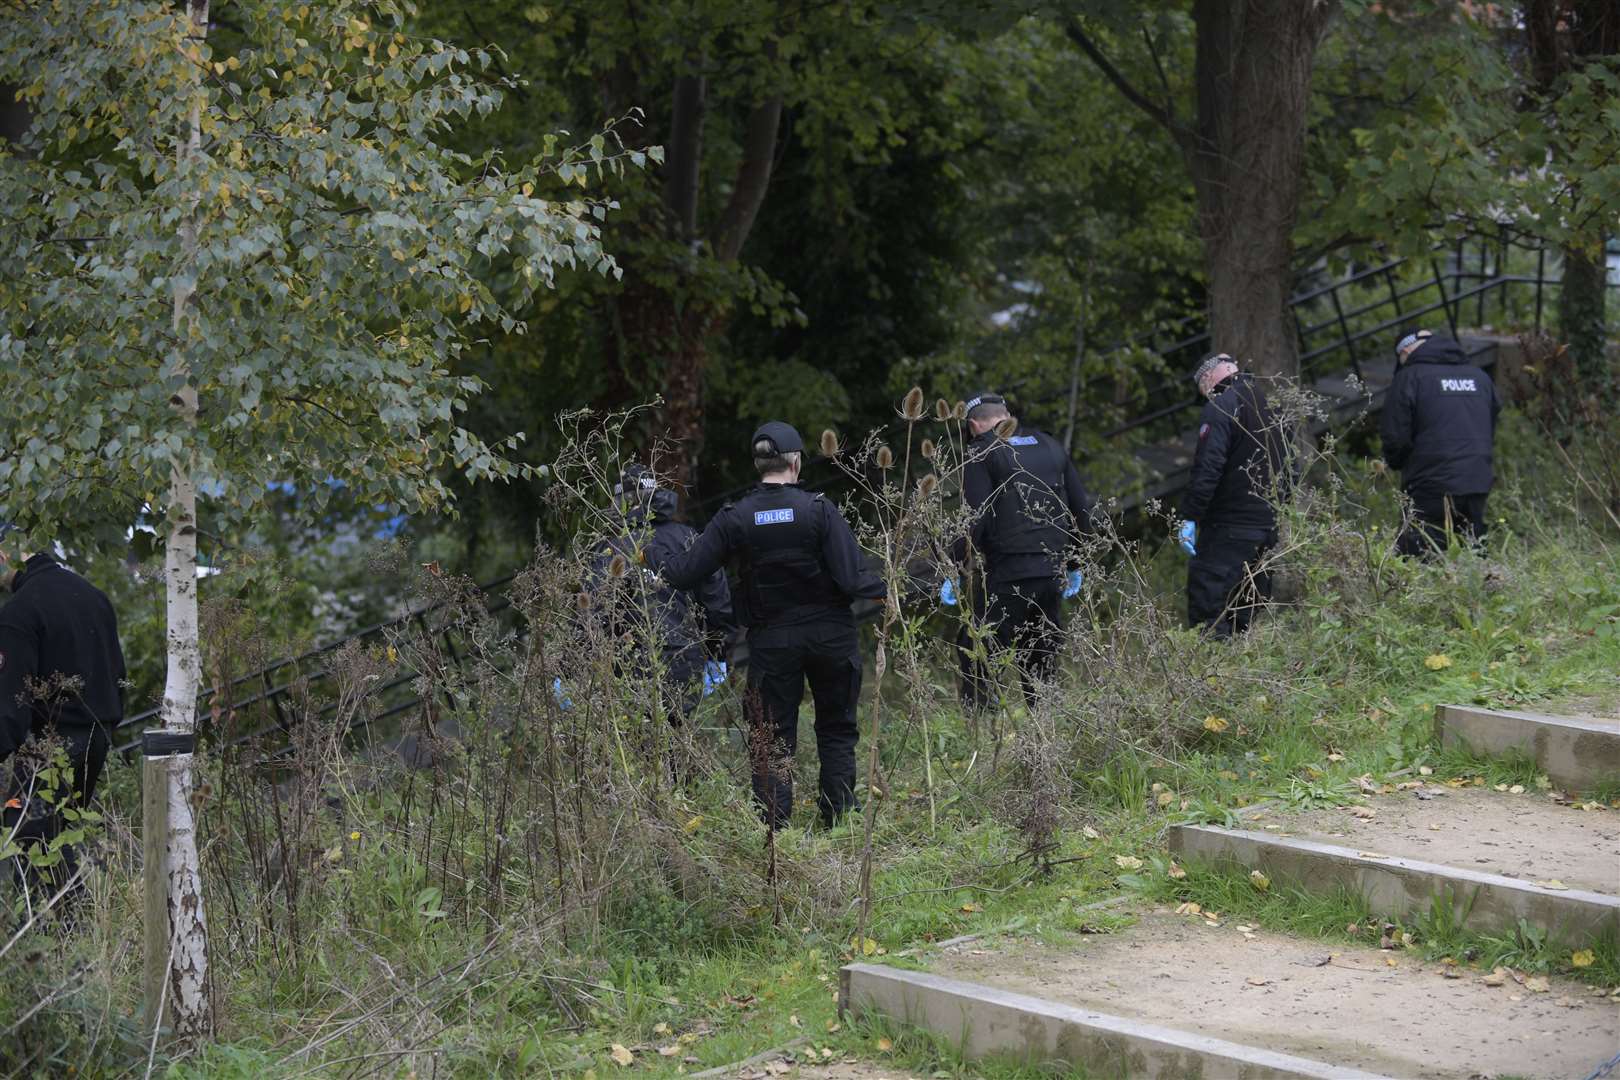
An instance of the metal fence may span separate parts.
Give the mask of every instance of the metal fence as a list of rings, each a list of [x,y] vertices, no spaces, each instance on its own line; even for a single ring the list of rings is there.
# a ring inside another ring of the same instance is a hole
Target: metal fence
[[[1505,230],[1499,237],[1466,240],[1423,261],[1392,259],[1361,267],[1346,276],[1295,295],[1290,306],[1299,341],[1301,380],[1310,383],[1329,375],[1366,377],[1370,365],[1392,366],[1392,339],[1396,331],[1438,316],[1454,337],[1472,316],[1472,326],[1482,326],[1493,308],[1503,322],[1521,322],[1541,328],[1548,292],[1559,284],[1547,276],[1547,251],[1513,244]],[[326,716],[337,708],[330,660],[352,642],[382,647],[399,635],[413,633],[437,640],[443,655],[460,665],[467,650],[439,605],[428,605],[394,620],[363,629],[346,638],[233,679],[223,687],[206,690],[199,703],[205,735],[233,743],[274,737],[298,722],[300,706]],[[1137,416],[1106,433],[1115,444],[1170,438],[1180,435],[1202,403],[1181,373],[1149,389],[1139,400]],[[1170,323],[1119,347],[1153,346],[1169,371],[1186,372],[1212,347],[1209,331],[1178,337],[1194,320]],[[406,671],[373,691],[377,706],[365,718],[372,725],[407,713],[423,705],[414,688],[418,673]],[[139,753],[139,732],[160,721],[160,709],[130,716],[116,727],[116,749],[127,754]],[[509,608],[508,576],[481,587],[489,611],[494,614]],[[206,718],[217,711],[230,713],[230,731],[210,732]],[[701,504],[710,512],[746,488],[716,496]],[[867,618],[880,609],[871,604]]]

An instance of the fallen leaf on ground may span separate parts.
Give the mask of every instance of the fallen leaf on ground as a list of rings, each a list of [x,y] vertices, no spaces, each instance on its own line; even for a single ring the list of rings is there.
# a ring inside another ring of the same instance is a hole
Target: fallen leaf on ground
[[[1441,973],[1443,977],[1451,979],[1459,979],[1463,977],[1463,972],[1455,967],[1444,967]]]
[[[1577,950],[1571,954],[1571,965],[1577,968],[1583,968],[1590,967],[1593,963],[1595,958],[1593,950],[1589,949]]]
[[[1239,779],[1238,774],[1231,770],[1221,770],[1216,774],[1219,779],[1230,781],[1235,781]]]
[[[1434,771],[1432,767],[1424,765],[1419,767],[1418,771],[1421,776],[1429,776],[1433,775]]]
[[[634,1063],[634,1056],[630,1050],[618,1043],[613,1043],[610,1050],[610,1058],[622,1067],[627,1067]]]
[[[893,1047],[893,1041],[886,1037],[878,1038],[876,1045],[878,1050],[885,1053],[892,1051]]]
[[[1252,885],[1257,889],[1261,891],[1265,891],[1269,889],[1271,883],[1269,878],[1259,870],[1251,870],[1249,877]]]
[[[1186,915],[1197,915],[1201,913],[1201,905],[1191,902],[1186,902],[1179,905],[1175,910],[1177,914]]]
[[[1534,993],[1545,993],[1549,991],[1550,987],[1549,980],[1544,976],[1535,976],[1527,979],[1524,985],[1526,989]]]
[[[671,1033],[671,1028],[667,1022],[659,1022],[652,1030],[655,1035],[667,1035]]]
[[[1522,794],[1526,791],[1524,785],[1515,784],[1508,789],[1510,794]]]
[[[1568,891],[1569,887],[1558,879],[1547,879],[1549,880],[1536,881],[1535,884],[1543,888],[1555,891]]]
[[[1389,967],[1394,967],[1399,966],[1395,957],[1385,957],[1385,965]]]
[[[1090,826],[1085,826],[1082,830],[1082,834],[1085,838],[1095,840],[1100,838],[1100,833],[1094,828]]]
[[[802,1026],[802,1023],[797,1015],[793,1014],[787,1019],[791,1026],[798,1028]]]
[[[1186,871],[1176,863],[1172,861],[1168,869],[1167,873],[1170,878],[1177,880],[1184,879],[1187,875]]]
[[[1205,718],[1203,722],[1203,726],[1205,730],[1215,733],[1220,733],[1226,731],[1230,725],[1226,718],[1214,715],[1210,715]]]
[[[1235,928],[1241,932],[1251,932],[1255,930],[1255,926],[1244,924],[1240,924]]]
[[[1424,782],[1420,780],[1406,781],[1397,785],[1398,790],[1417,790],[1424,787]]]
[[[1327,754],[1327,760],[1330,762],[1340,762],[1344,760],[1344,755],[1337,752]]]
[[[1162,807],[1169,806],[1175,801],[1176,797],[1175,793],[1171,791],[1166,791],[1161,793],[1157,797],[1157,804]]]
[[[841,1023],[836,1020],[829,1019],[826,1023],[825,1026],[828,1033],[835,1033],[841,1030]]]
[[[1362,819],[1369,819],[1376,816],[1376,811],[1374,808],[1365,806],[1351,806],[1349,809],[1353,816]]]
[[[1506,984],[1508,976],[1507,970],[1499,966],[1494,969],[1490,974],[1484,976],[1481,981],[1485,986],[1498,987]]]
[[[1505,783],[1494,785],[1493,790],[1504,793],[1508,791],[1508,785]]]
[[[969,902],[962,905],[960,910],[965,913],[976,913],[982,910],[978,904]]]
[[[658,1055],[666,1057],[673,1057],[681,1054],[682,1046],[678,1043],[674,1043],[658,1047]]]
[[[1554,1004],[1559,1007],[1568,1008],[1576,1008],[1580,1006],[1578,1002],[1566,996],[1562,996],[1555,1000]]]
[[[1251,976],[1246,979],[1246,981],[1249,985],[1256,986],[1262,986],[1267,985],[1269,980],[1262,977],[1255,976]]]
[[[1133,870],[1141,868],[1144,864],[1140,858],[1128,855],[1115,855],[1114,860],[1119,868],[1127,870]]]
[[[1428,825],[1429,831],[1442,831],[1442,826],[1437,823],[1432,823]]]
[[[1431,654],[1425,658],[1424,663],[1425,667],[1432,671],[1439,671],[1453,666],[1453,662],[1450,657],[1444,654]]]

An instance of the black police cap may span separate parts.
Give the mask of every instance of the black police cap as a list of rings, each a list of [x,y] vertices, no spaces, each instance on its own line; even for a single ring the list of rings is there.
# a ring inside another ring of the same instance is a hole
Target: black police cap
[[[975,409],[985,406],[1006,404],[1005,397],[988,390],[983,390],[970,397],[966,402],[966,411],[970,416]]]
[[[750,445],[764,441],[770,443],[777,454],[783,454],[803,450],[803,442],[798,432],[789,424],[779,421],[769,421],[764,423],[755,431]]]

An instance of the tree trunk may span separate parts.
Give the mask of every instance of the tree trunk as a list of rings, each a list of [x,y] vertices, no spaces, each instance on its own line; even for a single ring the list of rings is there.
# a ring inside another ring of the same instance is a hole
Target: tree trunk
[[[1606,301],[1605,223],[1613,216],[1579,207],[1583,195],[1576,178],[1569,179],[1574,205],[1569,215],[1573,220],[1583,216],[1594,224],[1585,234],[1563,245],[1564,269],[1558,305],[1559,335],[1567,345],[1579,371],[1613,394],[1614,378],[1609,370]],[[1604,57],[1620,54],[1620,17],[1611,0],[1530,0],[1524,5],[1523,18],[1532,81],[1537,94],[1547,101],[1559,94],[1564,76]]]
[[[1212,345],[1265,374],[1297,374],[1299,343],[1288,304],[1292,289],[1292,235],[1298,206],[1306,124],[1315,55],[1337,6],[1336,0],[1199,0],[1195,3],[1197,111],[1195,128],[1181,143],[1196,190],[1210,301]]]
[[[168,802],[169,832],[164,845],[168,888],[169,946],[169,982],[177,1038],[188,1043],[211,1037],[214,1024],[208,985],[207,932],[193,802],[193,754],[177,755],[170,771]],[[167,672],[163,705],[164,727],[173,732],[193,732],[201,673],[198,612],[196,491],[189,435],[181,457],[171,464],[165,549]],[[195,197],[180,222],[181,265],[175,275],[172,326],[179,350],[185,351],[193,322],[189,309],[196,287],[186,271],[193,270],[198,243]],[[177,167],[183,172],[189,159],[199,152],[204,93],[199,75],[189,89],[192,99],[188,131],[177,149]],[[208,29],[208,0],[189,0],[190,39],[181,45],[193,58],[193,72],[202,71],[201,44]],[[199,396],[188,369],[181,368],[183,384],[170,401],[187,432],[196,429]]]
[[[1563,254],[1563,270],[1558,307],[1560,336],[1567,345],[1577,370],[1590,380],[1590,385],[1607,388],[1612,394],[1615,380],[1607,357],[1608,341],[1606,303],[1607,283],[1603,247],[1601,242],[1595,252],[1586,248],[1566,247]]]
[[[1297,335],[1287,306],[1292,289],[1292,232],[1298,205],[1309,98],[1315,55],[1339,6],[1339,0],[1195,0],[1196,48],[1196,116],[1190,125],[1177,116],[1173,101],[1154,101],[1128,81],[1074,18],[1065,25],[1069,37],[1129,101],[1167,129],[1178,142],[1195,190],[1207,279],[1213,346],[1268,374],[1296,374],[1298,369]]]

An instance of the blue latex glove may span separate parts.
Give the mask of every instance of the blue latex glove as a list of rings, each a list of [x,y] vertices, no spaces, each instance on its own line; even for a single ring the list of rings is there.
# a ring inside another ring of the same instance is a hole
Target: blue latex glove
[[[948,578],[941,585],[939,596],[941,602],[947,606],[956,606],[958,602],[957,584],[956,579]]]
[[[710,660],[705,662],[703,676],[703,696],[708,696],[721,686],[727,680],[728,672],[727,662]]]
[[[1077,595],[1081,589],[1083,582],[1083,573],[1079,570],[1070,570],[1067,575],[1062,593],[1063,599],[1070,599]]]
[[[552,686],[554,698],[560,709],[567,711],[572,709],[573,705],[571,699],[565,691],[563,687],[560,677],[555,677]]]
[[[1195,522],[1185,521],[1180,528],[1178,536],[1180,545],[1187,555],[1194,557],[1197,553],[1195,544],[1197,532],[1197,526]]]

